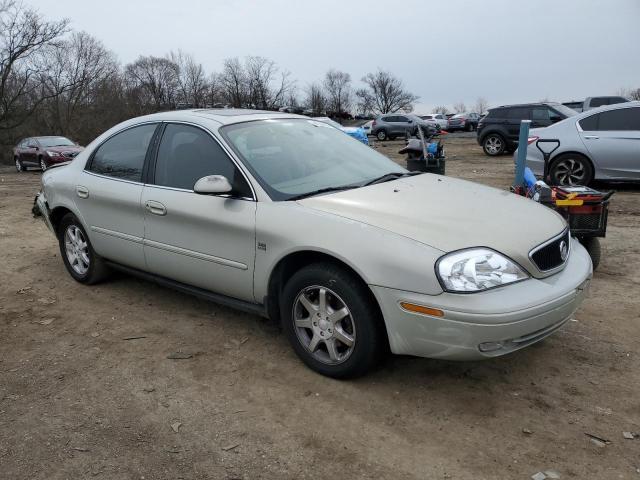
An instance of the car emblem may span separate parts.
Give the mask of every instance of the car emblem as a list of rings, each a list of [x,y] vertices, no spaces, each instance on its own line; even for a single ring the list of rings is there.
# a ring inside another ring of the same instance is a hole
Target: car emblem
[[[561,260],[564,262],[566,259],[568,255],[568,246],[567,242],[563,240],[562,242],[561,240],[559,247]]]

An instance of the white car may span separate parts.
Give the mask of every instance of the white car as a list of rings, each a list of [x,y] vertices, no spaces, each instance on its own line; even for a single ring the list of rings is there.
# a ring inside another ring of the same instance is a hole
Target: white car
[[[429,121],[434,121],[438,126],[441,130],[446,130],[448,126],[448,121],[445,115],[438,113],[432,113],[428,114],[419,116],[424,120]]]
[[[88,285],[103,280],[112,267],[279,321],[296,353],[309,367],[323,374],[339,378],[364,374],[387,352],[450,359],[480,359],[504,355],[543,339],[566,323],[583,299],[592,274],[591,260],[582,246],[570,237],[565,221],[548,207],[504,191],[448,177],[411,172],[324,122],[290,114],[236,110],[195,110],[166,112],[128,120],[98,137],[70,163],[48,169],[42,176],[42,190],[36,198],[37,209],[58,240],[61,257],[71,277]]]

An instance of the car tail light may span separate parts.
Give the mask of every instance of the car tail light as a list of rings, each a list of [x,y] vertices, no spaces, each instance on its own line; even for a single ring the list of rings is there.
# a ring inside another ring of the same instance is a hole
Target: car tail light
[[[540,138],[537,136],[529,136],[528,139],[527,144],[530,145],[538,140]]]

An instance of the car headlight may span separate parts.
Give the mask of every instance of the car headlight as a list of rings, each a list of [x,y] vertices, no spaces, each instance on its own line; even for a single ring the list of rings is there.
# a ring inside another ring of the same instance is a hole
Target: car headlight
[[[530,277],[521,267],[511,260],[497,252],[486,248],[473,248],[448,254],[440,258],[436,265],[436,272],[444,289],[451,292],[476,292],[517,282]]]
[[[58,152],[50,151],[46,151],[47,155],[51,157],[62,157],[62,154]]]

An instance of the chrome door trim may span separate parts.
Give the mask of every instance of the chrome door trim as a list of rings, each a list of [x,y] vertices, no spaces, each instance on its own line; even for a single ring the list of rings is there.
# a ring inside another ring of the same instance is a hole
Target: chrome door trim
[[[124,233],[100,227],[95,226],[91,226],[89,230],[106,235],[113,236],[113,237],[141,244],[143,243],[143,238]]]
[[[206,254],[159,242],[147,239],[143,239],[142,245],[158,249],[199,259],[242,270],[247,270],[248,266],[245,264],[231,260]]]
[[[84,169],[83,168],[82,173],[110,180],[122,182],[137,185],[143,186],[144,184],[141,182],[134,181],[120,178],[106,175],[100,174]]]

